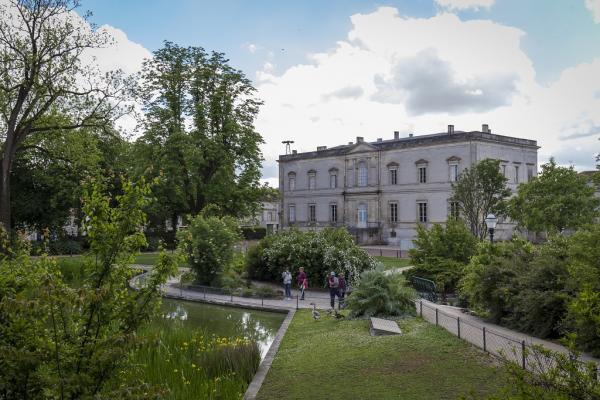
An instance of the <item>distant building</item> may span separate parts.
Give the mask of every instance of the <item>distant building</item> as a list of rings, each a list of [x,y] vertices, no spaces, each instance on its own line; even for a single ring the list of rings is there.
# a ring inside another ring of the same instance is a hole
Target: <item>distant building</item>
[[[260,226],[265,228],[267,233],[268,234],[277,232],[280,228],[280,203],[277,201],[262,201],[260,210],[251,218],[243,220],[241,224],[243,226]]]
[[[449,214],[457,211],[456,204],[451,201],[451,184],[464,169],[483,159],[490,158],[500,160],[501,171],[509,180],[508,185],[514,192],[519,183],[528,181],[537,174],[537,141],[493,134],[487,125],[482,125],[482,130],[469,132],[455,131],[453,126],[449,124],[447,132],[426,135],[401,137],[396,131],[393,139],[367,142],[358,136],[355,143],[328,148],[321,146],[311,152],[286,154],[279,157],[279,181],[281,212],[281,227],[286,228],[293,226],[303,229],[312,229],[330,226],[346,226],[358,243],[383,243],[397,245],[404,249],[411,247],[417,224],[427,225],[446,221]],[[496,235],[499,239],[510,237],[514,225],[500,221]]]

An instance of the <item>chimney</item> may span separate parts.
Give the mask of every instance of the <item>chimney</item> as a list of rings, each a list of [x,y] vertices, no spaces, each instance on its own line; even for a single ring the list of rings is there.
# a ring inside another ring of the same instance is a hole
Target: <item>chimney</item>
[[[321,151],[327,149],[327,146],[318,146],[317,149],[317,151]]]
[[[413,135],[412,133],[411,133],[409,133],[409,137],[411,137],[412,139]]]
[[[394,131],[394,139],[397,140],[399,139],[399,131]]]
[[[382,138],[377,138],[377,142],[382,142]]]
[[[353,142],[348,142],[348,145],[353,145]]]
[[[450,134],[453,134],[454,132],[454,125],[448,125],[448,132],[446,133]]]
[[[482,132],[486,133],[490,133],[491,132],[489,128],[489,125],[487,124],[483,124],[482,127]]]
[[[361,143],[364,142],[364,138],[362,137],[356,137],[356,141],[357,143]]]
[[[292,154],[295,154],[293,155],[297,154],[297,150],[292,150]]]

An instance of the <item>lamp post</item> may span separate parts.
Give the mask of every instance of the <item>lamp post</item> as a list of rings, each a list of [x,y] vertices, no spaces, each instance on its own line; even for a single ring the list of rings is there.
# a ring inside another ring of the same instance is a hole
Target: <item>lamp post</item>
[[[488,228],[490,239],[491,244],[495,243],[494,242],[494,232],[497,222],[497,218],[494,214],[490,213],[485,219],[485,222]]]

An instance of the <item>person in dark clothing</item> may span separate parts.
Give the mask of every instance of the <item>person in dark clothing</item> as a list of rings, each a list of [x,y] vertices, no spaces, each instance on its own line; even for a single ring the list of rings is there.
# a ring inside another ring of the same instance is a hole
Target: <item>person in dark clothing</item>
[[[335,276],[335,272],[332,271],[329,276],[327,282],[329,289],[330,295],[330,299],[331,309],[335,308],[335,298],[337,295],[339,299],[339,279]]]
[[[297,279],[297,283],[301,294],[300,300],[304,300],[305,296],[305,292],[308,283],[306,274],[303,267],[299,267],[299,272],[296,279]]]
[[[342,271],[339,276],[338,282],[339,286],[339,308],[343,308],[345,305],[345,301],[344,303],[346,293],[347,283],[346,285],[345,275]]]

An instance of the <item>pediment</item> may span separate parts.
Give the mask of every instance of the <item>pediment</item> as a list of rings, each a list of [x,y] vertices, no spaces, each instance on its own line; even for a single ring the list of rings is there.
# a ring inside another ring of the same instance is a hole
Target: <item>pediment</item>
[[[355,153],[368,152],[377,151],[376,147],[370,144],[365,142],[360,142],[362,143],[357,143],[347,150],[347,154]]]
[[[399,166],[400,165],[396,162],[393,161],[387,164],[388,169],[389,168],[398,168]]]
[[[461,160],[461,158],[456,156],[452,156],[448,158],[445,160],[448,162],[460,162]]]
[[[427,164],[428,162],[428,161],[424,159],[420,159],[416,161],[415,164]]]

